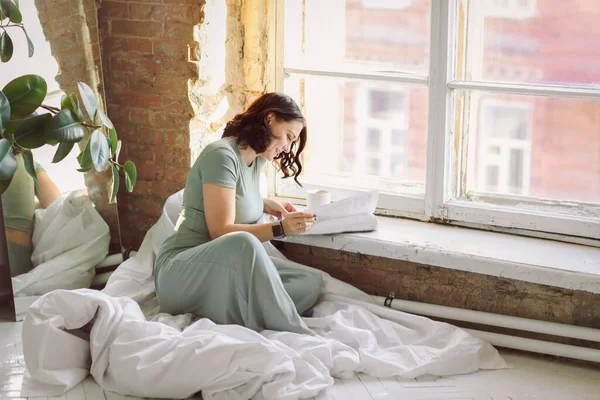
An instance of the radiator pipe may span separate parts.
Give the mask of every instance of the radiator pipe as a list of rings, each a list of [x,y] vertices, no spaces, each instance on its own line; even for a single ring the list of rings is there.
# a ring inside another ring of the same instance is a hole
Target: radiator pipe
[[[387,298],[380,296],[371,296],[376,303],[401,311],[430,317],[434,317],[474,323],[551,335],[597,342],[600,342],[600,329],[582,327],[497,314],[410,301],[397,299],[392,296]],[[600,363],[600,350],[514,336],[469,329],[464,329],[475,336],[487,341],[492,345],[544,354],[596,362]]]

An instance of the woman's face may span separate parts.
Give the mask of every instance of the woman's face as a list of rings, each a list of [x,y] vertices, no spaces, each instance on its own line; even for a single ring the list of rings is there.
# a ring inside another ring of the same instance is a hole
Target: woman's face
[[[287,121],[279,121],[273,117],[268,119],[268,123],[271,131],[274,136],[266,150],[262,155],[267,161],[271,161],[283,152],[288,153],[293,142],[297,140],[304,126],[302,121],[297,120]]]

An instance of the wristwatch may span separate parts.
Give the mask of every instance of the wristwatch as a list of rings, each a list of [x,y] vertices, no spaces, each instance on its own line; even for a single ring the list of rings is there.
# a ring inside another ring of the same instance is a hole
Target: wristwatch
[[[282,220],[277,220],[279,221],[275,221],[272,225],[272,232],[275,239],[279,239],[284,237],[286,236],[282,225]]]

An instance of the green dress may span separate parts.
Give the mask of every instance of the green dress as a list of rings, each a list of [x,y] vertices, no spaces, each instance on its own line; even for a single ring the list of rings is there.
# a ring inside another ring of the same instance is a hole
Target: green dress
[[[35,203],[34,179],[30,176],[25,167],[22,153],[16,154],[17,168],[7,189],[2,195],[2,204],[5,226],[8,228],[33,234]],[[7,245],[11,275],[13,277],[29,272],[33,269],[31,257],[33,251],[32,244],[20,244],[7,240]],[[37,173],[45,170],[36,162],[35,167]]]
[[[321,275],[285,267],[282,260],[269,257],[264,247],[253,234],[246,232],[232,232],[211,241],[206,221],[203,194],[203,183],[215,184],[236,190],[236,209],[235,224],[255,223],[263,214],[263,200],[259,191],[259,176],[265,160],[258,156],[249,167],[245,163],[234,138],[224,138],[208,145],[201,153],[189,173],[183,196],[183,206],[173,234],[162,245],[157,256],[154,273],[157,294],[162,311],[174,314],[189,313],[208,318],[218,324],[238,324],[257,331],[265,329],[313,334],[299,316],[316,302],[320,292],[322,281]]]

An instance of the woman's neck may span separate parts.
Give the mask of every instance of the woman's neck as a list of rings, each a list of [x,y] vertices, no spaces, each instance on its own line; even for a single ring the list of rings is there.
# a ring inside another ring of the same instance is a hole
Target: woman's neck
[[[248,145],[241,147],[238,142],[238,147],[243,160],[244,160],[244,163],[248,166],[252,165],[252,164],[257,157],[258,156],[256,152],[249,146]]]

